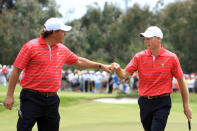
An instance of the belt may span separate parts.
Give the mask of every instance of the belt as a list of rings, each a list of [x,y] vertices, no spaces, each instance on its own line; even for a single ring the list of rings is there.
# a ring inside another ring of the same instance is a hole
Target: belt
[[[57,95],[57,92],[41,92],[39,91],[26,88],[22,88],[25,90],[38,94],[42,96],[48,97]]]
[[[165,93],[167,94],[163,94],[155,96],[142,96],[143,98],[150,99],[155,99],[162,98],[166,96],[170,96],[170,93]]]

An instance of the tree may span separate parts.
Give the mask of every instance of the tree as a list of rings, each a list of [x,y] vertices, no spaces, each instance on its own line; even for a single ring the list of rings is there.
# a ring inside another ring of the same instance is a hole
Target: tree
[[[15,9],[11,10],[4,9],[0,15],[0,23],[1,27],[0,36],[0,51],[1,49],[0,56],[0,63],[3,64],[11,65],[15,59],[22,45],[26,43],[28,41],[36,37],[39,37],[39,33],[45,21],[50,17],[61,16],[55,8],[55,2],[54,4],[52,0],[51,3],[48,3],[48,6],[43,9],[39,2],[34,0],[27,0],[29,1],[23,0],[17,0],[15,4]]]
[[[109,38],[110,42],[108,43],[113,43],[113,48],[112,52],[113,60],[123,61],[121,62],[126,64],[123,65],[125,66],[128,62],[135,54],[136,53],[144,49],[144,45],[140,38],[138,37],[140,32],[143,32],[148,26],[153,24],[155,20],[154,18],[154,14],[149,10],[149,7],[147,7],[143,9],[140,8],[139,5],[134,5],[133,7],[128,9],[126,13],[121,15],[121,17],[119,17],[116,23],[112,24],[111,23],[110,31],[109,35],[110,34]]]
[[[82,17],[81,22],[81,29],[86,30],[86,34],[87,34],[86,38],[88,43],[90,47],[87,51],[88,57],[88,58],[96,60],[99,59],[103,59],[104,61],[111,62],[113,60],[110,54],[111,54],[113,46],[113,42],[112,44],[109,40],[109,37],[110,27],[112,23],[116,23],[116,22],[121,15],[122,14],[121,10],[117,7],[111,4],[105,3],[105,5],[103,11],[98,7],[89,7],[87,13]]]
[[[197,2],[192,0],[187,0],[189,1],[179,1],[175,3],[173,3],[169,5],[163,10],[161,12],[162,23],[165,27],[167,39],[173,46],[175,50],[175,51],[179,57],[183,68],[185,72],[190,72],[197,71],[197,61],[197,57],[196,47],[197,49],[196,42],[197,40],[195,35],[197,32],[196,27],[197,29],[197,25],[196,21],[197,17],[195,14],[197,13],[196,5],[197,7]]]
[[[17,1],[20,1],[18,0],[1,0],[0,3],[0,12],[1,14],[3,9],[7,9],[10,10],[15,8]],[[42,6],[43,7],[47,7],[48,3],[50,3],[49,0],[38,0],[38,1]]]
[[[15,5],[16,0],[1,0],[0,3],[0,13],[2,13],[2,10],[5,9],[12,9],[16,6]]]

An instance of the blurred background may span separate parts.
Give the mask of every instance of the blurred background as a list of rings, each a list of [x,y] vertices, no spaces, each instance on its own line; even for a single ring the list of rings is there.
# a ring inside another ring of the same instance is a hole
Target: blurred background
[[[62,19],[67,24],[73,27],[72,31],[66,33],[66,37],[63,42],[66,46],[79,56],[85,57],[94,61],[109,64],[113,62],[117,62],[124,68],[133,56],[138,52],[146,48],[146,47],[142,40],[138,37],[139,33],[144,32],[146,28],[152,25],[158,26],[163,30],[164,36],[162,43],[164,47],[171,51],[176,53],[180,60],[185,76],[188,87],[190,92],[197,92],[197,80],[196,76],[197,68],[197,36],[197,1],[195,0],[98,0],[100,1],[92,0],[23,0],[1,0],[0,3],[0,59],[0,84],[7,87],[7,82],[9,79],[10,72],[12,71],[12,65],[17,55],[23,44],[32,39],[39,36],[45,21],[51,17],[57,17]],[[94,71],[88,70],[76,70],[71,66],[64,66],[62,73],[62,85],[61,90],[67,90],[93,92],[97,89],[101,92],[105,91],[111,93],[114,87],[122,90],[120,92],[129,93],[132,91],[137,92],[138,80],[138,75],[136,72],[132,77],[119,82],[117,76],[108,74],[99,70]],[[178,90],[176,80],[173,80],[173,87],[174,91]],[[129,86],[129,90],[125,88]]]
[[[177,54],[180,60],[184,73],[190,73],[197,72],[197,36],[196,38],[197,30],[197,0],[99,0],[97,3],[96,0],[27,0],[0,0],[0,60],[0,64],[5,65],[12,65],[22,45],[31,39],[39,37],[39,33],[42,28],[45,21],[50,17],[58,17],[63,19],[66,24],[73,26],[72,31],[67,33],[67,35],[63,43],[71,49],[75,53],[80,56],[88,58],[95,61],[106,63],[110,63],[115,61],[120,63],[123,68],[137,52],[146,48],[142,41],[138,36],[139,33],[144,31],[149,25],[157,25],[163,30],[164,36],[163,42],[164,47]]]

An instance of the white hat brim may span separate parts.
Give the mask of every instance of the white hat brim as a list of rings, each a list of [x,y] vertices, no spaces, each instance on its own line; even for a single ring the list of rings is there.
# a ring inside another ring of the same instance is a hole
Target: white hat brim
[[[73,28],[70,26],[64,25],[61,29],[61,30],[66,31],[66,32],[71,30]]]
[[[146,33],[140,33],[139,36],[142,37],[149,38],[154,37],[150,34]]]

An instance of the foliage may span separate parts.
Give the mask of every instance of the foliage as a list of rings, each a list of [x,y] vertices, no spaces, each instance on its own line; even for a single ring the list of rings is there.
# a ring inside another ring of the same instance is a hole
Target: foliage
[[[197,33],[197,22],[196,24],[197,14],[196,16],[197,11],[196,7],[197,5],[197,1],[189,0],[187,1],[178,1],[169,5],[164,9],[161,12],[161,17],[162,21],[161,22],[162,24],[165,28],[166,34],[166,38],[173,46],[175,50],[175,51],[179,57],[182,64],[183,69],[187,72],[189,73],[190,72],[197,71],[197,53],[196,51],[197,47],[196,43],[197,39],[195,34]]]
[[[86,50],[86,57],[95,60],[102,59],[108,63],[113,61],[113,50],[114,44],[111,40],[111,27],[112,23],[116,23],[117,19],[119,18],[122,13],[120,9],[111,4],[105,3],[105,5],[103,11],[98,7],[98,8],[89,7],[87,12],[81,19],[81,24],[82,22],[81,29],[81,30],[85,30],[86,36],[87,41],[90,47],[90,48]]]
[[[14,9],[15,9],[17,1],[20,1],[18,0],[1,0],[0,3],[0,12],[1,14],[3,9],[9,9],[7,10]],[[36,0],[36,2],[39,2],[42,6],[43,7],[47,6],[49,2],[49,0]]]
[[[0,3],[0,13],[2,13],[2,10],[5,9],[13,9],[14,8],[14,4],[16,0],[1,0]]]
[[[0,16],[0,23],[1,27],[0,36],[0,51],[1,49],[0,56],[0,63],[3,64],[11,65],[15,59],[22,45],[31,39],[36,38],[34,37],[39,37],[39,33],[44,22],[44,21],[50,17],[55,16],[61,16],[60,15],[55,8],[53,2],[49,3],[48,8],[43,9],[37,1],[31,0],[25,1],[27,0],[17,0],[15,5],[15,9],[9,10],[2,10],[2,14]]]
[[[160,10],[160,8],[163,4],[163,0],[159,0],[153,10],[151,11],[148,6],[142,7],[136,4],[134,5],[125,12],[113,4],[105,3],[103,10],[98,6],[89,6],[85,15],[81,18],[77,20],[74,20],[67,24],[72,26],[73,28],[71,32],[67,32],[67,35],[63,43],[75,53],[80,56],[96,61],[105,63],[118,62],[124,68],[133,56],[140,51],[146,49],[146,46],[138,36],[140,32],[144,32],[147,27],[154,25],[161,27],[164,34],[164,38],[162,41],[163,46],[171,51],[176,53],[180,60],[184,73],[197,72],[197,44],[194,43],[197,41],[196,33],[197,35],[197,0],[185,0],[172,3]],[[7,1],[3,0],[0,4],[0,24],[1,28],[0,33],[0,63],[12,65],[22,45],[31,39],[39,37],[39,33],[43,26],[43,23],[50,17],[59,17],[62,15],[58,12],[56,4],[54,0],[8,0]]]

